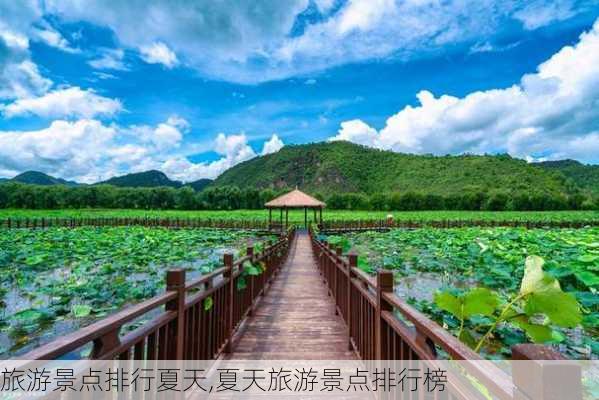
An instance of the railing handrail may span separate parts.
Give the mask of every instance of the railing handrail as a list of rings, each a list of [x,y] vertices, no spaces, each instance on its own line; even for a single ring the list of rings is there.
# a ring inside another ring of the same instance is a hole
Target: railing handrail
[[[362,357],[374,354],[374,359],[391,360],[397,355],[392,352],[385,351],[384,347],[389,345],[390,338],[382,339],[381,323],[385,322],[387,329],[392,329],[419,359],[433,360],[437,357],[434,346],[438,346],[448,353],[452,359],[470,364],[469,373],[492,391],[494,396],[507,400],[512,400],[518,388],[510,375],[472,350],[440,325],[410,305],[393,292],[393,277],[391,271],[377,271],[377,282],[357,267],[357,253],[342,254],[341,248],[333,248],[328,242],[319,240],[311,229],[311,237],[324,281],[329,287],[329,293],[335,299],[337,312],[342,315],[349,329],[349,349],[355,351]],[[531,349],[522,344],[512,347],[514,357],[520,359],[534,359],[543,352],[550,354],[557,359],[564,358],[559,354],[546,347]],[[363,299],[363,304],[354,310],[352,305],[356,300],[356,294]],[[368,305],[375,311],[368,314],[363,314]],[[414,326],[409,325],[397,316],[398,314]],[[374,321],[374,326],[370,326],[363,321]],[[371,348],[373,340],[376,351],[372,353]],[[379,279],[386,286],[379,288]],[[347,296],[347,299],[339,299],[338,296]],[[340,278],[344,278],[345,282],[339,282]],[[357,317],[359,324],[353,322]],[[407,360],[413,357],[408,354]]]
[[[170,291],[166,291],[161,294],[126,308],[78,330],[59,338],[33,350],[18,358],[25,360],[44,360],[53,359],[59,356],[74,350],[85,344],[98,338],[110,331],[116,326],[121,326],[150,311],[165,304],[170,301],[176,298],[176,292]]]
[[[151,311],[176,301],[179,295],[176,290],[171,290],[167,287],[165,292],[143,301],[125,308],[111,315],[80,329],[30,351],[18,358],[22,360],[48,360],[57,358],[76,350],[85,344],[99,340],[109,333],[114,332],[118,335],[119,330],[126,324]],[[262,261],[289,244],[294,232],[292,228],[275,243],[270,243],[259,253],[246,255],[235,260],[230,266],[237,271],[231,271],[230,277],[225,276],[230,271],[227,266],[220,267],[209,273],[191,281],[183,282],[182,289],[185,294],[191,290],[210,283],[210,287],[204,288],[201,292],[186,298],[183,304],[183,310],[209,296],[217,289],[227,284],[243,271],[243,264],[248,261]],[[156,321],[166,323],[175,318],[179,317],[177,310],[164,309],[150,321],[126,334],[117,346],[108,353],[103,353],[100,358],[105,358],[119,353],[120,349],[125,349],[134,343],[133,339],[140,331],[155,328]],[[222,276],[222,280],[215,286],[211,285],[213,279]],[[253,245],[249,245],[248,249],[253,249]]]

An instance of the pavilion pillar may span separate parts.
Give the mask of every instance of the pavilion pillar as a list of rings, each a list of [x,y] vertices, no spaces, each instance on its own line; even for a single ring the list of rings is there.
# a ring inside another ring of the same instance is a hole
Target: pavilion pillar
[[[321,226],[323,222],[322,213],[322,207],[320,207],[319,211],[320,219],[319,217],[320,221]]]
[[[280,212],[280,226],[282,230],[283,227],[283,210],[281,207]]]
[[[308,207],[304,207],[304,228],[308,229]]]
[[[313,220],[316,225],[318,222],[317,216],[317,212],[316,208],[313,208]]]
[[[271,230],[272,228],[272,208],[269,208],[269,218],[268,229]]]
[[[290,209],[286,208],[285,211],[285,227],[286,231],[288,227],[288,210]]]

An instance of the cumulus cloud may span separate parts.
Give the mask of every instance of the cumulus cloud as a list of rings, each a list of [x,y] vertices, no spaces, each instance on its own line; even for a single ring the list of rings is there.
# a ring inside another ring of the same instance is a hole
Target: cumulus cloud
[[[6,29],[2,29],[0,24],[0,99],[10,99],[27,97],[43,93],[49,89],[52,84],[52,81],[42,76],[36,64],[30,60],[29,47],[29,41],[27,37],[17,32]]]
[[[97,182],[120,174],[156,169],[163,171],[171,178],[187,182],[203,178],[215,178],[223,172],[237,164],[257,156],[256,152],[249,146],[247,136],[243,134],[218,134],[209,147],[221,156],[213,162],[193,163],[185,155],[183,143],[190,126],[186,120],[177,116],[171,116],[165,121],[154,126],[142,125],[120,126],[116,124],[108,124],[92,119],[82,119],[75,121],[55,120],[47,128],[31,131],[0,131],[0,175],[10,177],[25,170],[35,169],[60,177],[87,183]],[[271,139],[264,144],[263,152],[274,149],[283,143],[274,134]],[[193,143],[189,143],[189,147],[193,147]]]
[[[0,2],[0,99],[13,99],[37,95],[45,92],[52,85],[52,81],[42,76],[37,65],[31,59],[29,51],[29,37],[32,33],[32,25],[42,17],[42,13],[37,2],[32,1],[14,2]]]
[[[346,141],[350,141],[359,144],[378,147],[378,135],[376,130],[364,122],[358,119],[352,120],[341,122],[341,127],[337,135],[329,139],[329,141],[337,141],[341,140]]]
[[[99,115],[107,116],[111,116],[122,110],[122,105],[119,100],[107,98],[96,94],[93,90],[89,89],[84,90],[78,87],[70,87],[49,92],[39,97],[27,98],[19,99],[3,108],[3,112],[4,116],[10,118],[15,116],[28,115],[35,115],[46,118],[62,118],[67,117],[88,118],[92,118]]]
[[[178,62],[178,60],[175,53],[168,48],[164,43],[160,42],[155,42],[150,45],[146,46],[142,46],[140,49],[141,56],[144,61],[151,64],[161,64],[170,69],[174,67]]]
[[[261,155],[265,155],[277,152],[281,149],[284,145],[283,141],[279,138],[277,134],[273,134],[269,140],[264,143]]]
[[[130,49],[139,50],[143,59],[149,62],[160,63],[170,68],[177,64],[178,59],[209,77],[243,83],[252,83],[285,78],[352,62],[384,57],[410,58],[422,53],[438,49],[444,45],[476,40],[484,41],[515,20],[521,21],[525,29],[533,29],[555,21],[572,17],[595,0],[539,0],[532,3],[513,0],[499,1],[489,0],[454,0],[450,1],[424,0],[412,1],[390,0],[350,0],[343,2],[332,0],[311,0],[215,2],[210,0],[182,1],[154,1],[150,8],[143,2],[117,2],[106,0],[83,3],[77,0],[46,0],[46,10],[67,21],[86,21],[112,29],[121,44]],[[312,4],[323,17],[308,21],[300,34],[292,34],[298,16]]]
[[[507,88],[473,92],[462,98],[446,95],[436,97],[426,89],[417,94],[419,105],[406,107],[388,119],[385,126],[378,131],[359,120],[343,122],[338,133],[332,140],[347,140],[380,148],[403,152],[444,154],[469,152],[478,153],[505,151],[522,158],[531,157],[560,158],[569,157],[597,163],[599,151],[599,51],[599,19],[590,31],[581,35],[579,42],[574,46],[566,46],[537,68],[536,73],[523,76],[520,83]]]

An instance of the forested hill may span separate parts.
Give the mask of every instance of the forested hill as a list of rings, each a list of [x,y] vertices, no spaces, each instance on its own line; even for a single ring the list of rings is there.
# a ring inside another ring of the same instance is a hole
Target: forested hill
[[[47,186],[48,185],[58,185],[77,186],[78,182],[68,181],[60,178],[56,178],[52,176],[36,171],[26,171],[10,179],[15,182],[30,184]]]
[[[585,190],[595,194],[599,194],[599,165],[586,165],[574,160],[561,160],[559,161],[548,161],[535,164],[547,170],[558,171],[563,174],[575,184]]]
[[[182,186],[182,183],[178,181],[174,181],[170,179],[162,172],[154,170],[146,171],[145,172],[133,173],[121,176],[111,178],[97,184],[105,184],[123,187],[173,187],[177,188]]]
[[[384,192],[416,192],[441,195],[461,194],[466,192],[499,191],[509,193],[532,192],[550,194],[564,194],[573,192],[572,185],[561,173],[544,169],[507,155],[483,156],[469,155],[451,156],[411,155],[379,150],[345,142],[332,142],[286,146],[276,153],[255,158],[240,164],[228,170],[215,180],[213,187],[233,185],[242,188],[291,188],[298,186],[304,190],[325,195],[342,192],[356,192],[370,194]]]

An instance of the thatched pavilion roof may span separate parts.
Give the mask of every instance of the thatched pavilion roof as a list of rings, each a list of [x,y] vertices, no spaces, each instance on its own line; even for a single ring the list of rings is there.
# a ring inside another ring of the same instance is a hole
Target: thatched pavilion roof
[[[271,208],[321,208],[327,205],[323,202],[318,200],[313,197],[306,194],[296,188],[296,189],[290,192],[276,198],[266,203],[264,207]]]

